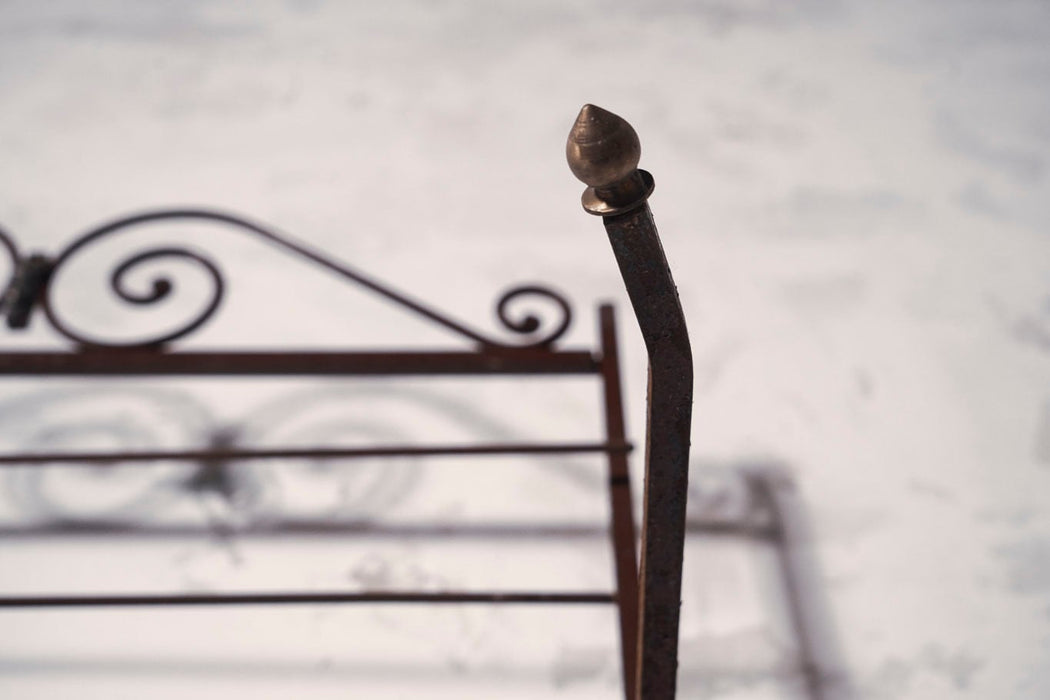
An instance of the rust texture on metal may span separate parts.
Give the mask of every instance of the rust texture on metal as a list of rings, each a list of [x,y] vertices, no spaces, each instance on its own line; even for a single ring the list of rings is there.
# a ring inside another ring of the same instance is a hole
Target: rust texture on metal
[[[570,132],[567,153],[572,171],[590,188],[583,198],[585,209],[601,216],[645,342],[649,360],[649,386],[646,446],[645,496],[640,571],[641,606],[637,696],[643,700],[669,700],[675,697],[681,584],[685,532],[693,374],[691,351],[682,308],[647,200],[653,184],[636,170],[640,149],[634,132],[620,117],[592,105],[584,105]]]
[[[626,452],[609,451],[608,464],[611,529],[619,606],[619,619],[625,696],[630,700],[636,680],[638,621],[638,575],[635,528],[629,467]],[[602,351],[602,378],[607,440],[609,444],[623,444],[626,440],[626,433],[619,370],[619,358],[615,317],[613,306],[603,305],[599,310]]]
[[[593,374],[600,370],[599,361],[588,351],[519,350],[466,352],[161,352],[139,349],[127,350],[95,349],[81,352],[0,352],[0,376],[92,376],[96,375],[121,376],[219,375],[232,376],[278,375],[287,376],[367,376],[527,374]]]

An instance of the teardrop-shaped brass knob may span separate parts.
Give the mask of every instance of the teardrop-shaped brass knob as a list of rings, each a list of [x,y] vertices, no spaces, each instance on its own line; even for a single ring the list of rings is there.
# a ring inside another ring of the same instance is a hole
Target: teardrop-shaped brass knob
[[[629,123],[617,115],[591,104],[585,104],[581,110],[569,134],[566,149],[568,164],[574,175],[588,186],[581,198],[584,209],[593,215],[610,216],[628,212],[644,204],[653,191],[654,183],[651,174],[637,168],[640,157],[640,143],[636,133]]]
[[[628,122],[613,113],[591,104],[585,104],[581,110],[569,134],[566,149],[566,154],[569,166],[575,176],[590,187],[604,187],[626,178],[636,170],[640,159],[640,144],[637,134]]]

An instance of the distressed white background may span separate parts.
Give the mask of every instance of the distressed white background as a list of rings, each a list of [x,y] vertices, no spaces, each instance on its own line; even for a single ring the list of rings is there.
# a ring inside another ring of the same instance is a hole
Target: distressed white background
[[[823,586],[856,698],[1042,698],[1050,693],[1050,18],[1045,2],[664,1],[644,3],[288,2],[0,2],[0,221],[28,249],[53,250],[81,229],[126,211],[175,202],[245,211],[477,325],[492,329],[491,302],[509,282],[547,280],[575,299],[578,318],[568,344],[593,344],[593,302],[609,298],[628,309],[602,230],[578,205],[580,186],[564,165],[563,140],[581,103],[594,102],[628,118],[643,138],[642,165],[657,177],[652,203],[690,322],[697,372],[693,452],[697,467],[770,459],[792,468],[814,523]],[[528,610],[467,610],[443,618],[362,611],[247,613],[3,613],[0,692],[4,697],[186,697],[192,693],[267,697],[616,697],[611,617],[594,611],[554,612],[536,623]],[[447,338],[376,306],[249,240],[211,230],[195,234],[227,267],[233,290],[220,318],[184,345],[347,345],[373,339],[437,344]],[[777,625],[743,598],[761,596],[762,567],[713,545],[688,550],[681,697],[788,698],[793,691],[748,672],[753,659],[776,666]],[[6,590],[70,586],[257,585],[299,581],[281,565],[307,553],[266,550],[247,573],[223,552],[144,546],[100,554],[82,545],[6,546],[0,577]],[[373,550],[318,554],[313,584],[376,580],[412,585],[461,555],[380,543]],[[643,430],[644,360],[636,331],[622,324],[631,433]],[[607,559],[571,550],[551,555],[574,586],[607,583]],[[533,416],[527,435],[593,423],[586,390],[578,400]],[[67,291],[66,306],[85,328],[114,328],[120,310]],[[428,502],[421,484],[400,513],[442,502],[459,514],[487,500],[451,490]],[[6,346],[55,343],[38,318],[31,336],[3,340]],[[3,389],[16,406],[41,385],[23,381]],[[494,504],[535,503],[540,515],[550,495],[526,492]],[[232,389],[213,411],[244,415]],[[561,482],[565,504],[594,500]]]

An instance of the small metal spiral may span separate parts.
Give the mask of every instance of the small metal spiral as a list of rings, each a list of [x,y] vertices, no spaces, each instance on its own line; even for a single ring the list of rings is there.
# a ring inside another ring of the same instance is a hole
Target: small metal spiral
[[[542,347],[549,346],[566,332],[571,323],[572,313],[570,305],[564,297],[548,288],[539,286],[521,286],[509,290],[499,299],[496,310],[500,322],[507,328],[516,333],[531,336],[528,347]],[[552,302],[560,309],[560,319],[555,323],[548,324],[549,330],[541,332],[544,322],[532,312],[515,319],[508,314],[510,307],[524,297],[538,297]]]
[[[175,329],[164,334],[145,340],[123,343],[104,341],[84,335],[72,329],[57,317],[48,293],[44,296],[43,310],[56,332],[84,346],[105,347],[157,347],[189,334],[207,322],[217,311],[225,292],[225,285],[218,267],[206,257],[187,248],[163,247],[140,252],[126,259],[115,268],[110,277],[110,287],[119,298],[132,304],[145,305],[156,303],[168,297],[175,287],[169,276],[160,276],[153,278],[151,291],[143,293],[128,288],[125,280],[141,264],[159,259],[180,259],[192,261],[207,271],[212,283],[211,297],[205,307],[189,320]]]

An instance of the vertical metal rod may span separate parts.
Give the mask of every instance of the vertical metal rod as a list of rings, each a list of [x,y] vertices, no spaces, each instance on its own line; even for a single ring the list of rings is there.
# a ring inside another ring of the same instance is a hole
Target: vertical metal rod
[[[641,601],[637,697],[643,700],[673,700],[676,689],[678,636],[685,526],[693,376],[691,353],[684,316],[647,200],[653,188],[653,177],[637,168],[641,149],[635,130],[622,118],[592,105],[584,105],[571,131],[566,148],[569,165],[576,177],[589,186],[583,196],[583,206],[589,213],[601,215],[646,345],[649,361],[649,376],[644,517],[640,574]]]
[[[611,531],[616,575],[624,689],[626,700],[631,700],[635,692],[637,674],[638,624],[638,575],[632,495],[627,456],[623,453],[609,453],[608,461]],[[606,437],[608,442],[625,442],[626,438],[619,370],[618,346],[614,310],[611,305],[601,305],[600,310],[600,324],[602,355],[601,366],[605,412]]]
[[[683,563],[692,395],[692,361],[684,319],[648,207],[644,206],[635,212],[605,219],[605,224],[641,327],[649,355],[649,375],[645,487],[640,584],[643,594],[640,622],[639,697],[643,700],[671,700],[675,697],[681,582]]]

